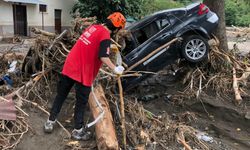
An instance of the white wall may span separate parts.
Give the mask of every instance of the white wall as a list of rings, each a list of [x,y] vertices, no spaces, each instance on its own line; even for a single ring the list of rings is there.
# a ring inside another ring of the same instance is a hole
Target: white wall
[[[0,1],[0,24],[3,25],[12,25],[13,23],[13,14],[12,5],[9,3],[4,2],[1,0]]]
[[[44,13],[44,25],[47,26],[54,26],[54,10],[57,9],[61,9],[62,11],[62,26],[71,26],[71,23],[72,19],[70,15],[70,12],[74,4],[77,0],[41,0],[47,4],[47,11],[48,12]],[[39,5],[27,5],[27,10],[28,26],[42,26],[42,13],[39,12]]]
[[[0,1],[0,38],[3,37],[8,37],[13,36],[14,32],[13,21],[13,14],[12,5],[9,3],[4,2],[1,0]]]

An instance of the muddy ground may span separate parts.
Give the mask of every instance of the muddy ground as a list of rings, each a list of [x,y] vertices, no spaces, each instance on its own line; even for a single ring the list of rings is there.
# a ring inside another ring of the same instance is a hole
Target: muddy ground
[[[233,104],[232,99],[216,99],[215,96],[208,96],[204,97],[199,100],[195,99],[187,101],[179,105],[174,102],[169,95],[174,95],[178,91],[183,89],[183,86],[178,77],[170,75],[155,77],[150,78],[139,86],[135,93],[131,92],[127,95],[135,96],[143,100],[144,107],[148,110],[159,116],[166,112],[173,118],[187,112],[195,114],[196,120],[193,122],[186,123],[194,128],[207,133],[209,137],[213,137],[213,143],[208,142],[207,144],[214,150],[248,150],[250,146],[250,127],[249,129],[250,122],[249,118],[247,119],[246,113],[249,111],[250,103],[249,99],[244,99],[245,103],[237,107]],[[23,138],[23,139],[16,149],[19,150],[55,150],[72,149],[66,144],[73,140],[65,139],[65,132],[58,126],[52,134],[45,134],[43,131],[43,125],[47,118],[47,116],[39,110],[35,108],[27,106],[25,110],[29,115],[30,130]],[[61,121],[66,128],[70,131],[73,129],[73,120],[71,115],[73,108],[68,107],[74,102],[74,91],[72,91],[69,96],[65,104],[59,117],[59,121]],[[89,141],[80,143],[84,149],[97,149],[94,137]],[[178,150],[183,149],[181,145],[174,143],[168,146],[168,150]],[[92,119],[88,109],[85,120],[85,123]],[[90,131],[94,132],[93,126]],[[64,118],[70,119],[66,121]]]
[[[166,112],[174,117],[186,112],[194,113],[197,118],[197,120],[193,122],[190,122],[190,125],[199,130],[208,133],[208,135],[214,138],[214,140],[211,145],[212,149],[221,150],[219,149],[228,150],[248,150],[250,147],[250,121],[246,116],[250,109],[250,103],[249,99],[243,99],[246,101],[240,106],[236,107],[233,103],[233,99],[219,99],[212,95],[206,96],[202,96],[198,101],[197,99],[187,100],[180,105],[176,105],[173,99],[169,98],[169,95],[174,95],[178,90],[182,91],[183,86],[178,77],[171,76],[167,75],[167,76],[159,78],[152,84],[145,83],[149,85],[149,86],[145,88],[145,84],[140,88],[145,92],[140,92],[139,97],[145,97],[155,95],[154,100],[150,100],[143,105],[149,110],[157,114],[161,114],[162,112]],[[152,78],[150,79],[154,80],[157,78]],[[147,88],[147,92],[144,91]],[[148,93],[146,96],[145,93]],[[233,95],[230,96],[233,97]]]
[[[182,76],[180,75],[165,74],[151,77],[139,85],[134,91],[127,94],[126,96],[135,96],[144,103],[145,108],[157,115],[160,115],[166,111],[173,118],[183,113],[187,112],[195,114],[196,120],[188,123],[189,125],[206,133],[213,138],[213,143],[208,143],[212,149],[219,150],[250,150],[250,102],[249,98],[243,98],[244,102],[240,106],[236,106],[232,103],[234,95],[227,95],[228,99],[217,98],[212,91],[210,95],[203,96],[199,99],[186,100],[180,104],[176,103],[171,97],[179,92],[177,91],[182,91],[185,86],[181,83]],[[36,108],[28,105],[24,109],[29,115],[28,120],[30,127],[29,133],[25,134],[22,140],[15,149],[20,150],[55,150],[72,149],[67,144],[72,140],[68,139],[65,139],[65,132],[58,126],[52,134],[45,134],[43,131],[43,125],[48,116]],[[74,100],[74,91],[72,90],[62,109],[59,119],[70,132],[73,129],[72,116],[70,116],[73,109],[70,107]],[[82,149],[97,149],[94,137],[89,141],[80,143],[84,148]],[[242,49],[245,54],[250,50],[250,40],[247,40],[239,44],[239,49]],[[230,49],[236,41],[235,35],[228,32],[229,42]],[[184,148],[181,145],[174,143],[167,148],[170,150],[179,150]],[[86,114],[85,123],[92,119],[89,110]],[[1,43],[0,46],[1,51],[5,50],[10,45]],[[25,48],[29,47],[29,43],[22,47],[21,52],[25,53]],[[51,98],[48,104],[50,108],[54,97]],[[70,118],[72,119],[65,120],[65,118]],[[94,131],[93,126],[90,130]],[[18,47],[15,50],[20,51]],[[56,92],[54,88],[54,96]]]

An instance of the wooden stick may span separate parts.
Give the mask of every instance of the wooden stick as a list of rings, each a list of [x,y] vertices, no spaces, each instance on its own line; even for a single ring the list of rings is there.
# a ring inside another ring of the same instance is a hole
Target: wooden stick
[[[48,115],[49,115],[49,112],[47,111],[36,103],[34,102],[32,102],[23,98],[19,95],[16,95],[24,101],[30,103],[35,106]],[[58,121],[56,121],[61,128],[66,132],[68,138],[72,137],[71,136],[71,133]]]
[[[158,48],[153,51],[145,57],[136,63],[129,67],[126,71],[127,72],[133,69],[148,59],[155,54],[167,47],[170,46],[170,45],[178,40],[178,38],[176,38],[174,39]]]
[[[233,66],[233,87],[235,95],[235,101],[238,106],[242,101],[242,98],[239,91],[238,82],[236,75],[236,70]]]
[[[16,108],[21,111],[24,115],[29,116],[26,112],[16,105],[15,106]],[[0,99],[6,102],[8,102],[10,101],[4,98],[5,97],[0,96]]]
[[[128,68],[128,65],[126,63],[122,62],[122,65],[126,68]]]
[[[125,120],[124,102],[123,95],[123,90],[120,76],[118,76],[118,84],[119,88],[120,100],[120,105],[121,109],[120,107],[121,111],[120,109],[121,115],[121,126],[123,137],[123,145],[124,147],[122,148],[126,149],[126,135]]]
[[[142,76],[142,74],[134,73],[133,74],[129,74],[121,75],[121,77],[138,77]]]
[[[250,75],[250,67],[247,67],[245,70],[245,71],[240,78],[236,79],[238,80],[242,80],[243,81],[247,80],[247,79]]]
[[[116,41],[111,38],[111,41],[115,44],[120,48],[122,48],[122,46],[116,42]]]
[[[48,54],[48,53],[52,48],[55,44],[57,42],[64,37],[65,33],[66,35],[68,31],[66,30],[64,30],[60,35],[55,38],[49,47],[46,51],[46,54]]]
[[[14,106],[25,115],[29,117],[29,115],[23,110],[19,107],[18,106]]]
[[[66,52],[69,53],[71,51],[67,49],[65,45],[61,42],[59,42],[59,43]]]
[[[6,102],[8,102],[10,101],[5,98],[1,96],[0,95],[0,99]]]
[[[187,144],[185,140],[178,139],[185,148],[187,150],[192,150],[192,148]]]
[[[132,74],[119,75],[121,76],[119,77],[135,77],[142,76],[142,75],[136,72]],[[112,77],[116,77],[118,75],[113,74],[102,69],[100,69],[101,72],[108,75]]]

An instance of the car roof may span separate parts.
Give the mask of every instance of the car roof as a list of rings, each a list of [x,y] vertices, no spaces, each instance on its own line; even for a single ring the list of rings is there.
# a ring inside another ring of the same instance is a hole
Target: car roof
[[[170,9],[169,9],[158,11],[152,14],[153,15],[155,15],[169,12],[178,11],[182,11],[180,10],[187,11],[201,4],[199,3],[201,2],[195,2],[197,3],[193,3],[189,5],[188,5],[185,7]]]
[[[197,3],[193,3],[185,7],[179,8],[169,9],[158,11],[152,14],[146,16],[140,20],[136,22],[135,22],[131,25],[126,28],[128,30],[135,28],[138,26],[141,26],[141,24],[145,24],[149,22],[157,16],[163,14],[170,13],[168,12],[183,11],[187,11],[197,6],[198,5],[200,5],[200,2],[195,2]]]

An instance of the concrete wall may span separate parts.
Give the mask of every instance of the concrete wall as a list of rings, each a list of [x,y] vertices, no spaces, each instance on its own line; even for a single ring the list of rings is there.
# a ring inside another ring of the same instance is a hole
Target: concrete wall
[[[12,5],[9,3],[4,2],[1,0],[0,1],[0,36],[7,37],[13,36],[14,35],[13,18],[13,14]]]
[[[41,0],[47,4],[47,11],[48,12],[44,13],[44,22],[45,26],[54,26],[54,10],[57,9],[61,9],[62,11],[62,26],[70,26],[71,24],[72,19],[70,15],[70,12],[74,4],[75,1],[76,3],[76,0]],[[29,26],[42,26],[42,13],[39,12],[39,6],[37,5],[28,5],[27,8],[27,16],[28,20],[31,20],[28,23]],[[36,12],[38,13],[33,13]]]
[[[71,23],[72,19],[70,15],[70,12],[73,6],[77,1],[78,0],[40,0],[47,4],[47,12],[44,13],[44,29],[51,32],[54,32],[54,18],[55,18],[54,14],[54,10],[57,9],[61,9],[62,11],[62,29],[66,28],[71,26]],[[0,0],[0,36],[6,37],[10,37],[14,35],[13,10],[12,5],[13,3],[4,2],[3,0]],[[37,27],[42,28],[42,14],[39,10],[39,5],[27,4],[23,4],[21,5],[26,5],[27,11],[27,20],[28,28],[27,26],[28,34],[29,35],[31,35],[30,30],[33,27]]]

